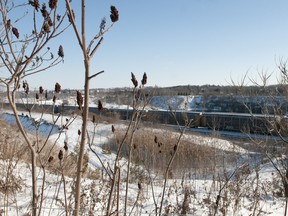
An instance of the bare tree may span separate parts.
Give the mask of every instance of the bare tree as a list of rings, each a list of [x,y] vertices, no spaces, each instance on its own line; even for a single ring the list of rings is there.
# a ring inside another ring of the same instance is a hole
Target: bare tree
[[[57,0],[50,0],[47,6],[44,2],[41,6],[39,0],[21,1],[6,1],[0,1],[0,8],[2,23],[0,30],[0,56],[2,69],[0,82],[5,85],[8,99],[16,119],[16,122],[31,152],[33,194],[32,201],[32,214],[37,216],[38,202],[39,195],[37,190],[36,171],[36,162],[38,153],[35,146],[29,138],[22,125],[18,116],[18,112],[16,104],[16,94],[20,87],[22,82],[25,94],[29,94],[29,86],[27,82],[23,82],[25,78],[34,74],[38,73],[55,66],[61,62],[64,56],[63,48],[60,44],[58,51],[58,56],[55,56],[52,51],[48,46],[52,40],[64,32],[70,24],[65,19],[67,15],[66,9],[62,10],[59,9]]]
[[[103,35],[113,27],[114,23],[118,21],[119,17],[119,13],[115,6],[111,6],[111,12],[110,16],[111,20],[111,24],[106,30],[106,18],[102,19],[99,30],[91,40],[89,44],[87,43],[86,34],[86,1],[84,0],[81,1],[81,26],[82,27],[78,28],[75,21],[75,15],[69,0],[66,0],[66,3],[69,15],[69,19],[72,24],[74,31],[82,52],[84,61],[85,74],[84,95],[84,101],[82,98],[82,103],[78,100],[79,109],[83,112],[82,116],[83,121],[81,135],[81,140],[78,158],[76,186],[75,187],[75,204],[74,215],[79,215],[80,202],[81,182],[82,174],[83,156],[84,156],[87,132],[87,126],[89,103],[89,99],[90,81],[97,76],[104,72],[103,70],[99,72],[91,75],[90,62],[99,47],[102,43],[104,39]]]
[[[284,211],[284,215],[287,215],[288,203],[288,182],[287,177],[288,170],[287,161],[288,143],[287,136],[288,132],[287,127],[288,123],[286,114],[287,114],[288,103],[287,99],[288,91],[287,86],[288,76],[287,63],[281,59],[278,68],[280,72],[280,78],[276,85],[268,86],[272,75],[265,72],[258,73],[259,80],[250,77],[246,74],[243,80],[242,79],[239,93],[243,99],[243,103],[247,110],[251,116],[251,122],[250,127],[252,128],[252,132],[267,134],[267,138],[266,140],[254,138],[247,133],[251,140],[262,154],[264,158],[268,159],[278,175],[283,188],[283,196],[285,197],[286,203]],[[247,102],[249,97],[244,91],[245,83],[250,83],[258,88],[253,93],[254,98],[256,98],[251,105],[251,101]],[[252,108],[256,106],[261,107],[261,113],[255,113]],[[262,117],[261,121],[255,116],[262,113]],[[277,137],[273,139],[268,138],[270,135]]]

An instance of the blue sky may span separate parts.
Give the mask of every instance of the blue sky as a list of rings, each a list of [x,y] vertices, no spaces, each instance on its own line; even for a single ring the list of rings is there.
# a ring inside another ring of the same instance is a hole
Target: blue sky
[[[130,80],[130,73],[133,72],[140,81],[144,72],[148,74],[148,85],[152,86],[199,85],[207,84],[228,85],[231,78],[237,83],[247,71],[249,76],[256,78],[259,72],[273,73],[273,78],[270,83],[275,83],[277,75],[277,65],[280,59],[288,60],[288,1],[284,0],[163,0],[153,0],[137,1],[133,0],[119,1],[103,1],[87,0],[87,11],[89,15],[87,23],[88,39],[97,32],[101,18],[105,16],[109,24],[110,5],[114,5],[119,9],[120,19],[110,31],[104,36],[105,40],[91,62],[92,71],[98,72],[105,69],[105,73],[93,80],[91,84],[91,88],[104,88],[133,86]],[[36,88],[44,78],[46,85],[53,86],[56,81],[62,84],[63,88],[83,88],[84,82],[83,57],[71,28],[60,38],[54,43],[63,45],[65,53],[65,60],[63,64],[27,80]],[[72,5],[76,13],[76,19],[79,18],[80,1],[73,0]]]

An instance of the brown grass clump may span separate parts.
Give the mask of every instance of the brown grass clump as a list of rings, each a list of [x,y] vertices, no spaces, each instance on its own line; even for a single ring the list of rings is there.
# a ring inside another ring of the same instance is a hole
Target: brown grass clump
[[[152,170],[162,175],[176,147],[177,140],[179,136],[177,132],[168,129],[164,130],[151,129],[147,128],[141,128],[136,131],[134,137],[134,141],[132,145],[133,151],[133,162],[138,165],[143,165],[148,170]],[[181,178],[184,174],[191,173],[199,175],[211,175],[215,172],[217,168],[222,162],[223,152],[215,148],[197,144],[187,138],[183,138],[181,142],[171,169],[171,173],[170,177],[177,178],[177,177]],[[119,141],[123,139],[124,135],[124,131],[117,131],[115,133],[116,139],[111,139],[108,143],[103,146],[104,150],[116,152],[119,145]],[[121,157],[127,157],[129,146],[127,143],[131,135],[128,135],[124,146],[121,153]]]
[[[69,151],[63,144],[63,148],[56,145],[49,141],[48,142],[43,149],[39,154],[37,158],[37,166],[42,168],[44,166],[46,170],[50,171],[52,173],[56,174],[60,174],[61,170],[60,163],[58,156],[59,152],[62,151],[62,158],[61,165],[63,169],[63,175],[71,177],[75,177],[77,169],[77,165],[75,162],[77,158],[76,153]],[[31,162],[30,152],[25,141],[16,126],[10,125],[0,120],[0,160],[8,160],[21,161],[30,164]],[[29,135],[29,136],[33,141],[35,145],[39,145],[38,147],[40,150],[44,143],[44,139],[38,139],[38,143],[36,137]],[[97,178],[98,174],[93,171],[86,169],[85,176],[93,179]],[[88,154],[84,159],[84,163],[88,164]]]

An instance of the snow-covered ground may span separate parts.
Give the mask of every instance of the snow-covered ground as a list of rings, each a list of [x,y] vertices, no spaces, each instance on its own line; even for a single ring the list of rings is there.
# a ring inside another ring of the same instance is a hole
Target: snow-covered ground
[[[169,179],[165,193],[163,212],[170,213],[185,213],[183,209],[187,209],[186,215],[212,215],[216,209],[219,215],[283,215],[285,204],[281,182],[276,170],[268,161],[256,167],[250,165],[249,154],[254,154],[226,140],[209,136],[202,136],[188,133],[182,138],[204,147],[211,147],[223,151],[223,157],[230,152],[234,153],[240,157],[239,164],[231,170],[231,166],[224,172],[207,174],[207,178],[198,178],[196,169],[189,172],[190,178],[175,178]],[[41,136],[46,136],[51,132],[50,141],[57,140],[59,147],[63,147],[64,141],[68,146],[69,152],[75,151],[79,139],[78,130],[81,130],[82,121],[80,117],[76,117],[72,122],[70,115],[61,117],[54,127],[51,123],[53,119],[51,115],[34,113],[30,119],[25,112],[21,118],[22,123],[29,133],[35,133],[34,126],[38,125]],[[145,181],[141,175],[135,177],[129,185],[128,198],[129,211],[133,209],[132,215],[155,215],[155,204],[159,208],[163,186],[163,178],[154,175],[152,170],[149,177],[145,174]],[[10,193],[5,202],[2,192],[0,196],[0,208],[9,215],[23,215],[29,211],[31,199],[31,178],[30,165],[19,161],[15,166],[14,177],[18,177],[22,187],[16,194]],[[89,215],[89,211],[94,215],[105,215],[107,196],[110,186],[110,182],[99,177],[95,180],[89,179],[83,179],[82,187],[83,201],[82,205],[83,215]],[[97,155],[87,148],[89,159],[89,168],[104,173],[102,164],[108,167],[112,167],[116,155],[112,152],[104,152],[101,146],[109,141],[113,136],[111,130],[112,124],[100,123],[96,127],[93,148]],[[64,186],[60,176],[47,171],[45,180],[42,215],[64,215],[65,211],[64,204]],[[172,106],[173,109],[188,109],[193,103],[195,108],[200,102],[198,97],[171,97],[166,99],[154,98],[149,105],[155,109],[162,109],[167,110],[167,106]],[[1,118],[10,124],[14,124],[14,118],[10,111],[2,110]],[[123,209],[125,190],[125,181],[119,184],[120,196],[120,209]],[[73,202],[73,197],[70,197],[73,179],[65,177],[68,194],[68,203]],[[127,162],[124,157],[118,162],[123,176],[126,171]],[[40,186],[44,177],[40,167],[37,172],[37,181]],[[123,130],[127,127],[123,124],[118,123],[113,126],[118,130]],[[94,132],[94,126],[90,121],[88,131],[91,137]],[[68,128],[60,132],[61,126],[71,120]],[[5,171],[8,161],[0,161],[0,165]],[[120,108],[113,104],[104,104],[105,107]],[[0,181],[4,181],[5,175],[2,173]],[[203,164],[208,159],[203,157]],[[166,129],[156,129],[161,132]],[[63,101],[57,101],[60,105]],[[138,187],[140,181],[142,186]],[[71,209],[74,205],[70,203]]]

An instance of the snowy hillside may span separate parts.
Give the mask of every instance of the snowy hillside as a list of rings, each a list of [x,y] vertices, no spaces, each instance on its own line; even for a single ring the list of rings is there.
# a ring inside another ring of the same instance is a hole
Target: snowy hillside
[[[285,199],[281,180],[274,166],[267,160],[262,160],[263,155],[250,150],[251,143],[246,143],[240,146],[234,142],[211,136],[204,136],[186,132],[182,140],[184,146],[192,145],[197,159],[185,162],[187,167],[173,175],[169,178],[164,195],[164,213],[180,213],[192,215],[212,215],[216,210],[218,215],[283,215],[285,207]],[[91,149],[87,148],[89,170],[95,174],[96,178],[84,178],[82,186],[83,202],[81,206],[83,215],[105,215],[110,183],[103,167],[103,163],[107,169],[112,169],[116,156],[115,151],[102,148],[115,140],[114,135],[111,130],[112,126],[118,131],[126,131],[127,125],[117,122],[108,123],[99,122],[95,128],[91,121],[88,127],[89,138],[94,137]],[[154,215],[160,204],[164,181],[161,171],[147,169],[139,160],[137,164],[131,164],[134,174],[129,185],[128,194],[128,210],[134,215]],[[32,113],[32,119],[24,113],[21,117],[22,123],[29,133],[36,135],[35,125],[39,126],[37,133],[44,137],[51,133],[49,140],[52,142],[56,141],[59,148],[63,148],[65,142],[69,150],[64,154],[67,158],[77,150],[82,122],[81,118],[74,116],[72,121],[70,116],[61,116],[54,127],[52,124],[53,120],[52,115]],[[65,176],[65,187],[61,175],[48,171],[44,174],[43,170],[39,167],[37,171],[37,180],[40,186],[45,179],[42,215],[61,215],[65,214],[64,193],[65,189],[70,211],[73,205],[72,186],[75,179]],[[31,192],[31,167],[26,162],[16,162],[13,168],[13,177],[21,184],[16,193],[9,193],[6,198],[1,194],[1,206],[8,215],[22,215],[30,212]],[[183,96],[175,97],[153,97],[149,106],[153,109],[167,110],[169,106],[173,109],[198,109],[201,104],[201,97]],[[169,130],[165,128],[138,128],[139,133],[148,130],[147,135],[141,142],[148,142],[148,136],[152,137],[161,135],[166,136],[177,137],[179,132]],[[126,183],[122,181],[119,185],[119,209],[123,209],[124,205]],[[1,119],[10,124],[15,124],[14,118],[10,111],[2,110]],[[127,158],[123,156],[118,165],[121,169],[121,176],[125,177],[127,170]],[[0,165],[4,171],[8,168],[9,162],[1,159]],[[154,150],[161,156],[160,141]],[[62,126],[67,121],[71,122],[68,128],[61,130]],[[0,187],[5,180],[5,174],[0,175]],[[282,162],[281,158],[273,158],[275,163]],[[114,104],[103,104],[110,108]],[[169,150],[165,157],[169,157]],[[187,151],[187,155],[194,152]],[[202,149],[206,149],[202,155]],[[57,155],[53,156],[57,161]],[[60,165],[56,163],[60,170]]]

